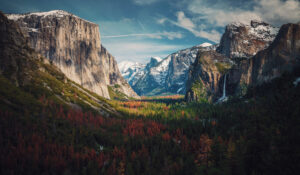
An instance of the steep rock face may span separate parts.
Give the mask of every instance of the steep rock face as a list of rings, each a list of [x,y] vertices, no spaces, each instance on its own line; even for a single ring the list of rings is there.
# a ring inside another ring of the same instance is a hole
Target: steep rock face
[[[188,79],[186,87],[187,91],[185,97],[186,101],[197,101],[206,100],[213,101],[214,96],[219,92],[220,87],[219,83],[222,77],[226,72],[234,64],[230,59],[225,57],[225,56],[214,51],[199,51],[199,52],[195,61],[190,68],[188,76]],[[221,80],[224,81],[224,78]]]
[[[67,77],[86,88],[106,98],[110,98],[107,86],[119,83],[121,89],[126,95],[136,97],[137,96],[121,76],[116,63],[114,59],[101,45],[99,29],[98,25],[82,19],[65,11],[55,10],[54,11],[24,14],[9,14],[8,18],[17,22],[24,33],[28,36],[30,45],[33,48],[39,53],[47,58],[61,70]]]
[[[225,32],[221,38],[220,45],[217,49],[218,52],[225,55],[230,58],[239,57],[244,57],[248,58],[254,55],[259,51],[265,49],[274,39],[279,29],[274,27],[264,22],[258,21],[251,21],[251,25],[247,25],[240,23],[232,23],[226,26]]]
[[[136,93],[140,95],[155,95],[155,92],[152,94],[153,90],[157,88],[159,85],[156,81],[153,76],[149,76],[150,73],[152,68],[158,65],[161,60],[162,62],[162,59],[158,57],[151,57],[149,63],[146,64],[144,68],[139,70],[139,71],[134,78],[135,80],[136,81],[132,82],[132,86]]]
[[[267,49],[263,50],[258,53],[253,57],[248,60],[242,61],[229,72],[228,81],[229,93],[232,94],[243,93],[243,89],[249,86],[255,86],[273,79],[280,76],[285,72],[290,72],[296,68],[300,65],[300,24],[286,24],[281,27],[279,32],[275,39],[272,43]]]
[[[12,82],[17,86],[22,86],[27,84],[30,82],[31,78],[29,74],[34,70],[38,69],[35,59],[38,59],[38,55],[34,53],[33,49],[28,46],[28,42],[25,38],[21,30],[18,25],[13,22],[8,20],[4,14],[0,10],[0,74],[4,75],[8,79]]]
[[[204,45],[200,45],[196,46],[176,52],[159,61],[153,59],[146,67],[143,75],[132,88],[140,95],[156,95],[165,93],[184,94],[186,89],[186,82],[188,78],[188,73],[189,67],[195,60],[198,51],[201,50],[203,51],[208,50],[215,50],[216,45],[212,45],[204,42]]]
[[[106,73],[105,78],[106,84],[112,87],[116,91],[118,91],[128,96],[128,97],[139,98],[140,98],[132,89],[130,85],[128,83],[122,76],[119,70],[118,65],[116,61],[112,55],[101,45],[101,48],[100,59],[104,61],[104,63],[102,67],[101,67],[104,72]]]

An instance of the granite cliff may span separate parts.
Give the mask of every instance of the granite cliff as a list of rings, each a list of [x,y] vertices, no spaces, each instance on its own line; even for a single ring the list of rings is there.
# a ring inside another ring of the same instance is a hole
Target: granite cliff
[[[47,58],[63,72],[67,77],[86,88],[106,98],[110,98],[108,86],[115,87],[119,87],[115,90],[122,92],[129,97],[139,98],[138,97],[121,75],[118,69],[117,64],[113,56],[101,45],[100,34],[98,25],[80,18],[70,13],[59,10],[53,10],[55,11],[23,14],[9,14],[7,15],[9,19],[15,21],[20,27],[28,39],[31,47],[43,56]]]
[[[254,56],[247,60],[243,60],[238,64],[233,67],[228,73],[228,93],[233,95],[238,94],[244,94],[247,87],[252,86],[256,86],[269,81],[275,78],[279,77],[286,72],[291,72],[295,69],[300,66],[300,24],[286,24],[281,27],[279,32],[275,39],[268,48],[259,52]]]
[[[51,64],[49,60],[37,52],[29,46],[29,39],[25,37],[22,29],[14,21],[8,20],[6,16],[0,11],[0,79],[1,83],[0,102],[0,106],[6,109],[12,109],[16,112],[24,113],[26,111],[42,109],[44,102],[41,102],[41,99],[45,99],[46,103],[51,102],[52,107],[56,105],[60,105],[62,109],[72,109],[78,111],[84,111],[88,110],[93,111],[105,116],[119,115],[114,108],[109,105],[104,98],[97,95],[68,79],[55,65]],[[36,112],[41,116],[43,116],[42,112]]]
[[[186,87],[187,91],[185,97],[186,101],[199,101],[204,100],[213,101],[215,100],[215,96],[222,88],[219,83],[224,81],[224,75],[231,67],[234,63],[230,59],[225,56],[214,51],[205,51],[203,52],[199,51],[197,57],[195,61],[191,66],[189,71],[187,84]]]
[[[269,45],[274,39],[278,31],[278,28],[271,26],[271,25],[261,21],[256,21],[252,20],[250,24],[246,24],[235,22],[227,25],[225,29],[225,33],[223,34],[220,42],[220,46],[217,49],[218,52],[225,55],[230,58],[241,57],[248,58],[255,55],[259,51],[264,49],[269,46]]]

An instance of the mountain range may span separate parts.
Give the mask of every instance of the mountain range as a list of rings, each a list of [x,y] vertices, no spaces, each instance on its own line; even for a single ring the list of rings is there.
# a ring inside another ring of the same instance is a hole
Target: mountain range
[[[129,61],[119,63],[119,67],[124,77],[129,83],[137,94],[142,95],[151,95],[174,94],[185,94],[185,87],[188,76],[187,75],[190,66],[195,60],[198,51],[200,50],[204,51],[209,50],[215,50],[218,45],[213,45],[209,43],[203,43],[203,44],[189,48],[178,51],[167,56],[166,58],[152,57],[149,62],[145,65],[137,63],[127,62]],[[134,72],[133,69],[137,72],[133,74],[128,73],[130,72]],[[126,75],[130,75],[129,77]]]
[[[195,61],[198,53],[201,53],[205,51],[212,51],[220,54],[229,59],[226,59],[227,68],[238,63],[236,62],[241,59],[246,59],[252,57],[259,51],[267,48],[274,39],[279,29],[261,21],[253,20],[249,24],[245,24],[236,22],[227,25],[221,39],[220,44],[213,45],[209,43],[204,43],[200,45],[178,51],[156,62],[151,58],[147,66],[142,64],[124,62],[120,63],[120,67],[126,67],[123,65],[127,65],[126,69],[120,69],[125,78],[136,92],[140,95],[151,95],[174,94],[186,94],[191,87],[188,79],[193,79],[191,73]],[[205,75],[211,87],[213,88],[209,91],[217,91],[217,83],[221,76],[220,70],[214,69],[215,70],[214,76]],[[216,67],[222,69],[223,63],[219,62],[219,58],[217,55],[217,58],[213,57],[211,59],[219,65]],[[128,72],[136,72],[131,74]]]

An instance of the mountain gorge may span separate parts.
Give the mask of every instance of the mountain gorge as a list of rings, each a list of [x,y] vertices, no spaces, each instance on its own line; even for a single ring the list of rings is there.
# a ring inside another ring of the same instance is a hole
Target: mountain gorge
[[[134,65],[132,69],[139,73],[131,73],[129,81],[129,77],[125,77],[134,90],[140,95],[151,95],[174,94],[187,94],[187,97],[191,97],[194,92],[190,89],[196,86],[192,81],[203,82],[209,90],[204,94],[208,95],[210,100],[216,100],[218,96],[222,96],[222,94],[219,90],[219,87],[224,87],[219,83],[219,79],[223,82],[224,73],[230,69],[233,65],[235,69],[241,69],[236,66],[241,60],[248,59],[256,54],[260,51],[267,48],[272,42],[277,34],[279,29],[261,21],[252,20],[250,24],[246,24],[235,22],[227,25],[221,39],[220,44],[213,45],[206,43],[186,49],[181,50],[170,55],[160,61],[156,64],[154,60],[151,59],[147,69],[145,65],[139,66],[138,70]],[[198,64],[201,59],[207,60],[204,62],[209,63],[202,67],[203,64]],[[206,54],[202,53],[207,51],[213,51]],[[219,57],[223,57],[222,61],[220,61]],[[199,55],[197,60],[196,58],[198,53]],[[205,59],[208,55],[209,59]]]
[[[277,31],[264,22],[253,21],[250,25],[230,24],[223,36],[220,44],[213,45],[206,43],[173,53],[164,58],[152,57],[147,64],[126,61],[118,64],[114,58],[101,43],[99,30],[99,26],[64,11],[56,10],[48,12],[4,15],[0,10],[0,174],[31,174],[75,175],[79,174],[138,175],[146,174],[163,175],[205,175],[274,175],[290,175],[298,174],[300,165],[300,116],[300,24],[284,24],[275,36],[271,33]],[[166,95],[140,98],[132,89],[140,95]],[[110,14],[121,9],[108,9]]]
[[[50,60],[50,62],[57,66],[67,77],[86,88],[106,98],[110,98],[110,94],[109,89],[119,91],[129,97],[139,98],[138,97],[121,75],[118,69],[117,63],[114,58],[101,44],[99,29],[98,25],[80,18],[70,13],[60,10],[53,10],[55,11],[23,14],[8,14],[7,17],[17,23],[20,27],[22,31],[29,40],[29,44],[34,50]]]

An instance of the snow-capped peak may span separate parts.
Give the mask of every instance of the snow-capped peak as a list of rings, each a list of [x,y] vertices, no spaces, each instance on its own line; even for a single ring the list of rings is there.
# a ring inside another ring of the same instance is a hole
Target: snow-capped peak
[[[162,58],[156,56],[151,58],[155,59],[157,62],[163,61],[162,60]]]
[[[92,23],[92,22],[85,20],[77,16],[63,10],[50,10],[52,11],[44,12],[36,12],[20,14],[6,14],[7,18],[11,20],[17,21],[19,19],[25,18],[29,16],[37,16],[43,18],[50,17],[61,18],[67,16],[72,16],[83,20],[87,22]]]
[[[210,43],[204,42],[206,43],[203,43],[197,46],[202,47],[208,47],[213,45]]]
[[[7,14],[8,19],[13,20],[17,20],[21,18],[25,18],[27,16],[34,16],[32,15],[36,16],[45,17],[49,16],[62,17],[68,15],[73,15],[65,11],[61,10],[51,10],[53,11],[43,12],[37,12],[21,14]]]
[[[118,66],[121,73],[128,71],[129,68],[143,67],[146,66],[141,63],[130,61],[123,61],[119,63]]]
[[[143,76],[144,74],[145,65],[141,63],[137,62],[129,61],[123,61],[118,64],[118,66],[120,71],[122,75],[128,82],[131,86],[135,85],[135,84],[139,78]]]

